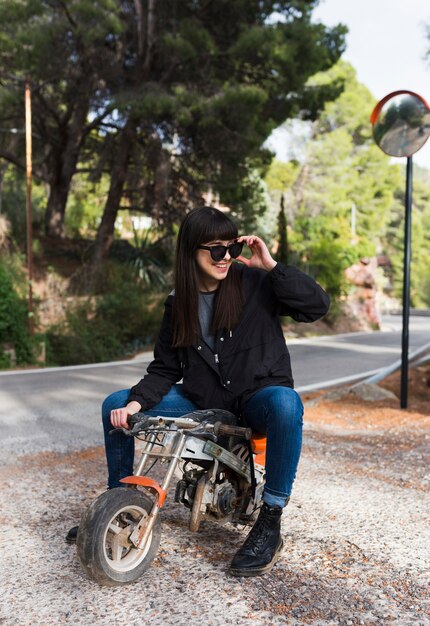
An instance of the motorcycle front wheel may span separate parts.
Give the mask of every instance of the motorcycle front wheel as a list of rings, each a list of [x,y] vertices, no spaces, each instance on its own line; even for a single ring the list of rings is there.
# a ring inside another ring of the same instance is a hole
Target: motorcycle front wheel
[[[90,578],[99,584],[111,586],[127,584],[136,581],[150,566],[157,553],[161,537],[161,522],[158,516],[143,550],[138,550],[130,540],[130,536],[142,517],[147,517],[152,507],[152,502],[150,498],[136,489],[124,488],[116,488],[103,493],[82,515],[77,541],[77,548],[78,556],[85,570]]]

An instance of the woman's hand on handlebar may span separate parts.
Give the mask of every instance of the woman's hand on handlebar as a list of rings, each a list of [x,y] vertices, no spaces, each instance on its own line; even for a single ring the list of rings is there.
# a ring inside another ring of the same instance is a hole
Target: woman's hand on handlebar
[[[117,409],[111,411],[110,419],[112,425],[116,428],[124,428],[128,429],[129,427],[127,420],[132,415],[140,411],[142,406],[136,401],[132,401],[124,407]]]

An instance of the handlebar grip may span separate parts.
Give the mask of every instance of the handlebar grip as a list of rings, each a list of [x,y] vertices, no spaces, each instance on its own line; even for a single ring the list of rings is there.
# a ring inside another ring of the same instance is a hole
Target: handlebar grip
[[[235,436],[245,438],[246,440],[250,440],[252,436],[252,429],[243,427],[235,426],[228,425],[221,422],[216,422],[214,426],[214,431],[215,435]]]
[[[131,415],[127,417],[127,423],[131,426],[132,426],[139,422],[143,421],[147,419],[147,416],[142,412],[138,412]]]

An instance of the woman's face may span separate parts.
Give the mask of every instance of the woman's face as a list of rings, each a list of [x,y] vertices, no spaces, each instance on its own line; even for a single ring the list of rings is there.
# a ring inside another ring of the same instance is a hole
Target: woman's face
[[[214,261],[209,250],[199,249],[196,252],[196,258],[200,279],[200,289],[212,290],[216,289],[220,281],[226,278],[232,262],[229,252],[227,250],[225,257],[220,261]],[[235,240],[216,240],[201,244],[207,246],[222,245],[227,246],[233,243]]]

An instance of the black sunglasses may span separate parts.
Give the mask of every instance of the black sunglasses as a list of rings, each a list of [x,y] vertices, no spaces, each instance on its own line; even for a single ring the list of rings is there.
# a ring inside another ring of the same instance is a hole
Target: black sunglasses
[[[223,260],[227,252],[228,251],[231,258],[237,258],[241,254],[243,247],[243,242],[235,242],[227,246],[222,245],[206,246],[202,245],[198,246],[198,250],[199,249],[209,250],[212,260],[216,262]]]

